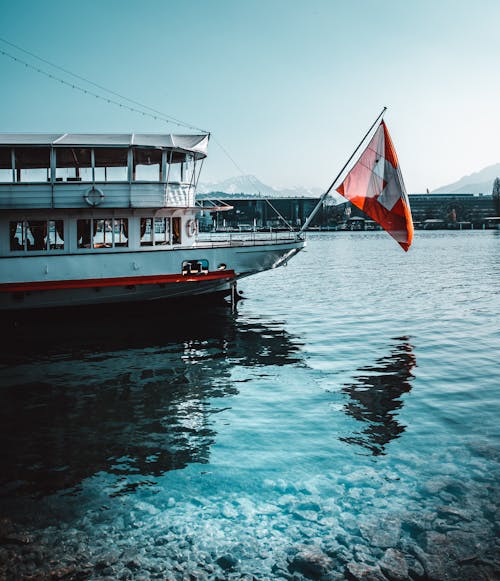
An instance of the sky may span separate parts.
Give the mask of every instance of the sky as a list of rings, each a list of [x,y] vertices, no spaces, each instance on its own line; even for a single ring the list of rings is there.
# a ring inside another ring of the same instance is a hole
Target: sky
[[[0,0],[0,37],[48,61],[129,98],[208,131],[213,135],[201,181],[218,181],[243,173],[253,174],[269,186],[327,188],[384,105],[388,107],[385,118],[397,150],[407,189],[412,194],[434,189],[500,161],[500,2],[496,0],[307,0],[189,0],[88,0],[81,2],[46,0]],[[0,132],[147,132],[182,133],[192,131],[132,112],[64,85],[0,54]],[[0,41],[0,49],[81,87],[95,89]]]

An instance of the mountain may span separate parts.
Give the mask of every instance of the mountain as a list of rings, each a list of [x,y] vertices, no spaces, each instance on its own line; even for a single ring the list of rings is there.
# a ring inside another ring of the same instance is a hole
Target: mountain
[[[253,175],[244,175],[234,177],[218,182],[199,182],[197,191],[201,194],[206,194],[214,192],[221,192],[229,194],[247,194],[260,195],[265,197],[272,196],[285,196],[300,197],[309,196],[318,197],[323,193],[321,189],[317,188],[294,187],[292,188],[275,188],[265,184]]]
[[[496,177],[500,177],[500,163],[498,163],[487,167],[479,171],[463,177],[456,182],[439,188],[432,191],[432,193],[470,193],[477,194],[481,193],[486,194],[491,194],[494,180]]]
[[[234,177],[218,182],[199,183],[198,190],[200,193],[221,192],[232,194],[238,193],[271,195],[276,193],[273,188],[263,183],[254,176],[252,175],[244,175]]]

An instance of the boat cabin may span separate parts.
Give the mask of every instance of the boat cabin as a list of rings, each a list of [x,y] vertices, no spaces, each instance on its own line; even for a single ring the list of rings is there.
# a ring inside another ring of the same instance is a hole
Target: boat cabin
[[[4,256],[40,253],[79,253],[101,251],[147,250],[193,244],[197,233],[195,191],[208,144],[209,135],[108,134],[0,134],[0,254]]]

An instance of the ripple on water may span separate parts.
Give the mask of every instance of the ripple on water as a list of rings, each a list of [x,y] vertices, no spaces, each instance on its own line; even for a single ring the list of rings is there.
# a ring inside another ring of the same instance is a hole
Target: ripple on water
[[[66,321],[28,322],[7,331],[12,340],[1,354],[0,422],[4,452],[0,480],[0,576],[10,579],[35,577],[104,578],[251,578],[379,578],[488,579],[497,576],[498,389],[499,237],[493,232],[417,233],[414,248],[406,255],[382,232],[311,235],[308,247],[285,268],[265,273],[240,283],[248,298],[233,316],[225,307],[210,307],[175,318],[167,311],[107,313],[68,327]]]

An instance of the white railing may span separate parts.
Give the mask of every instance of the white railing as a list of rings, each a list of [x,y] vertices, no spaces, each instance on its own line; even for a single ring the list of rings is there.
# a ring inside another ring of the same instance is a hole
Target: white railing
[[[195,188],[189,184],[176,182],[171,182],[166,185],[165,198],[165,206],[186,207],[193,207],[195,204]]]
[[[185,183],[125,182],[57,182],[53,184],[44,182],[38,183],[0,183],[0,209],[65,208],[88,208],[89,204],[86,200],[86,195],[93,188],[102,193],[98,206],[103,208],[154,207],[193,207],[195,203],[195,191],[193,186]]]
[[[288,243],[296,241],[303,240],[304,238],[299,239],[296,232],[289,232],[272,231],[268,232],[238,232],[216,233],[201,233],[196,242],[196,247],[217,247],[240,246],[251,246]]]

